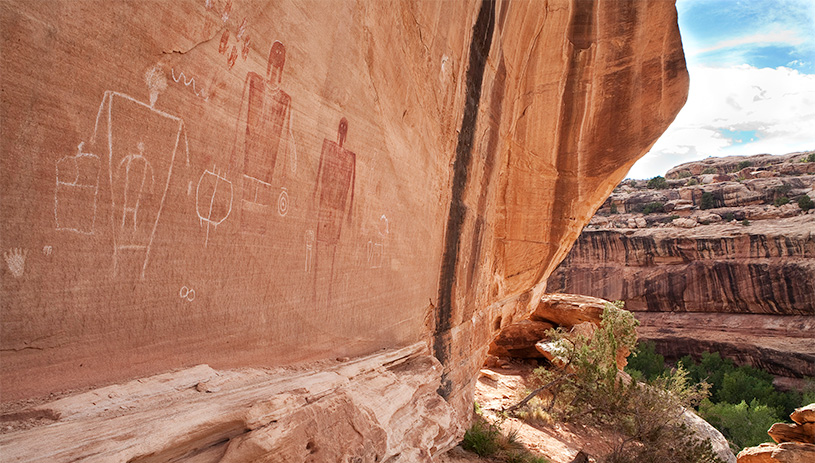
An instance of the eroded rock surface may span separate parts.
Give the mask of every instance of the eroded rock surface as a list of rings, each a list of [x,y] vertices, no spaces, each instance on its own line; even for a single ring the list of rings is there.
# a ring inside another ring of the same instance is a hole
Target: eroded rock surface
[[[246,369],[229,371],[215,370],[206,365],[99,389],[39,405],[29,410],[30,416],[37,412],[53,417],[47,425],[31,425],[32,417],[4,416],[5,433],[0,438],[3,462],[68,461],[107,462],[117,461],[150,462],[180,461],[217,462],[274,461],[286,462],[319,461],[430,461],[431,454],[454,444],[460,429],[455,410],[437,394],[433,385],[440,381],[443,366],[428,353],[424,343],[348,362],[333,362],[316,371]]]
[[[686,98],[688,82],[673,2],[652,1],[448,2],[310,2],[250,0],[187,0],[155,3],[10,1],[0,4],[2,55],[1,223],[3,251],[0,339],[4,404],[61,391],[98,387],[204,363],[217,370],[306,364],[428,342],[442,373],[413,388],[431,391],[454,412],[448,424],[468,421],[475,379],[494,333],[531,312],[550,274],[596,208],[673,119]],[[326,416],[340,417],[337,432],[357,427],[372,439],[370,446],[350,438],[349,445],[369,456],[388,452],[393,424],[364,411],[366,405],[337,392],[316,407],[244,436],[243,417],[184,430],[227,440],[234,455],[274,454],[290,432],[311,436],[334,436],[319,424]],[[131,453],[124,441],[55,431],[88,424],[57,424],[20,431],[12,441],[20,456],[104,448],[146,460],[187,455],[181,437],[174,451],[171,443],[144,446],[154,453]],[[147,416],[122,410],[123,423],[148,419],[155,439],[173,440],[174,418],[150,403]],[[454,424],[432,439],[436,444],[404,451],[426,454],[453,441],[461,428]],[[328,452],[327,447],[304,437],[293,452]],[[193,414],[198,404],[180,395],[170,403]],[[249,413],[240,401],[232,413]],[[415,425],[416,434],[436,428]],[[369,401],[388,396],[371,392]]]

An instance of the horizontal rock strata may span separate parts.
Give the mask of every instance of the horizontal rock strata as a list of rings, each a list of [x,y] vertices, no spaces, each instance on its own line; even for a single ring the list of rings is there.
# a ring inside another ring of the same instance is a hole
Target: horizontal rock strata
[[[624,300],[628,309],[636,311],[671,311],[800,315],[815,315],[815,216],[807,215],[779,221],[756,222],[747,227],[740,224],[719,224],[686,230],[659,228],[636,230],[586,230],[576,243],[569,256],[549,279],[549,291],[584,293],[610,300]]]
[[[113,462],[236,462],[259,461],[296,462],[309,461],[410,462],[431,461],[432,455],[453,445],[457,434],[456,412],[434,390],[442,375],[442,366],[421,344],[351,361],[326,364],[319,369],[287,370],[215,370],[205,365],[82,393],[27,409],[24,413],[0,416],[6,432],[0,436],[1,461],[6,462]]]

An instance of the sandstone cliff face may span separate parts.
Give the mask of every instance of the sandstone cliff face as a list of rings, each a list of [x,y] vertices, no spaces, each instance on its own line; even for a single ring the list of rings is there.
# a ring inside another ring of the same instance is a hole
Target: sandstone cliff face
[[[4,256],[0,337],[3,402],[40,397],[57,391],[100,386],[203,363],[217,370],[299,364],[318,373],[325,359],[359,356],[425,342],[425,351],[410,355],[438,362],[439,378],[408,382],[414,389],[442,396],[429,404],[453,423],[463,423],[470,409],[474,378],[492,337],[504,325],[523,318],[544,288],[546,278],[604,198],[672,120],[686,98],[688,80],[672,2],[584,1],[510,2],[272,2],[260,0],[189,0],[168,3],[4,2],[0,7],[2,38],[2,244]],[[346,427],[383,444],[365,455],[399,454],[394,443],[377,434],[387,420],[360,418],[385,410],[378,402],[362,404],[327,394],[319,419],[357,423]],[[448,444],[460,428],[450,425],[440,436],[419,436],[411,445],[426,457]],[[128,455],[148,461],[173,451],[170,437]],[[25,445],[50,425],[10,433],[4,445]],[[172,415],[159,415],[151,425],[171,428]],[[298,426],[306,442],[321,429]],[[17,411],[7,415],[12,422],[35,416]],[[274,449],[274,424],[263,448]]]

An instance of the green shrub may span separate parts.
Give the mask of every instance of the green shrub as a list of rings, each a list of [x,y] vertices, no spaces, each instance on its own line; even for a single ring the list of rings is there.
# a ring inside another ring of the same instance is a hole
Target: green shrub
[[[612,203],[610,207],[610,213],[613,214],[618,214],[618,209],[616,204]]]
[[[716,428],[727,438],[732,450],[736,453],[745,447],[756,446],[764,442],[770,441],[767,431],[769,427],[780,420],[774,409],[753,399],[749,404],[743,400],[737,404],[725,403],[719,403],[715,404],[705,399],[700,406],[700,416]]]
[[[815,207],[815,203],[808,195],[804,195],[799,198],[797,202],[799,207],[804,211],[807,211]]]
[[[741,224],[744,226],[750,226],[750,221],[746,218],[742,220]]]
[[[706,463],[720,462],[713,452],[709,441],[700,439],[682,421],[677,411],[684,407],[697,405],[707,392],[707,384],[692,384],[686,370],[678,368],[659,376],[647,385],[636,381],[626,381],[617,372],[616,355],[619,349],[635,349],[637,320],[619,304],[607,305],[604,309],[600,326],[591,338],[581,335],[569,335],[561,328],[550,330],[547,334],[562,350],[567,365],[564,369],[556,371],[539,368],[534,373],[541,384],[549,386],[553,401],[566,419],[577,421],[587,420],[595,425],[605,426],[623,432],[628,438],[621,439],[605,461],[617,463],[649,462]]]
[[[725,222],[730,222],[736,219],[733,213],[731,212],[727,212],[729,213],[725,213],[722,217]]]
[[[753,165],[752,162],[745,160],[746,161],[741,161],[737,166],[737,170],[741,170],[751,166]]]
[[[811,152],[813,153],[809,153],[805,160],[805,162],[815,162],[815,152]]]
[[[649,203],[643,208],[642,213],[647,215],[652,213],[659,212],[663,212],[664,206],[664,204],[660,202],[652,202],[650,203]]]
[[[646,184],[647,188],[652,189],[665,189],[669,187],[665,178],[661,176],[657,176],[650,179]]]
[[[695,178],[691,178],[686,182],[686,186],[691,186],[698,185],[699,183],[699,181]]]
[[[506,463],[549,463],[547,459],[532,454],[519,442],[517,429],[503,434],[496,423],[490,423],[482,417],[476,417],[475,421],[467,431],[461,444],[464,449],[483,457],[494,457]]]
[[[716,174],[718,173],[717,169],[712,167],[708,167],[702,171],[702,174]]]
[[[776,198],[773,204],[777,207],[788,204],[790,201],[788,197],[784,196],[778,198]]]
[[[702,193],[700,204],[700,209],[704,210],[711,209],[716,207],[716,199],[713,193],[706,191]]]
[[[692,176],[692,174],[690,171],[686,170],[682,171],[681,171],[677,174],[677,178],[681,179],[688,178]]]
[[[490,456],[496,454],[500,449],[500,431],[496,425],[477,419],[465,433],[462,443],[462,447],[466,450],[473,452],[480,456]]]

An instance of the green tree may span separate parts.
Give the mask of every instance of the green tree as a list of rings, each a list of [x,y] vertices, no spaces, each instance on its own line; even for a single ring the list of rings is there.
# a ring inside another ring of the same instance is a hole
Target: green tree
[[[716,207],[716,199],[713,193],[707,191],[702,193],[700,205],[700,209],[704,210],[709,209]]]
[[[735,370],[726,373],[723,377],[721,387],[717,394],[718,401],[737,404],[743,401],[757,400],[762,403],[766,404],[768,400],[775,390],[772,383],[772,376],[768,373],[749,367],[740,367]]]
[[[664,204],[660,202],[651,202],[646,205],[643,209],[642,213],[647,215],[652,213],[659,212],[663,212],[664,208]]]
[[[802,211],[807,211],[815,207],[815,202],[807,195],[802,195],[798,200],[797,202]]]
[[[625,371],[635,377],[640,377],[649,381],[653,381],[658,377],[665,374],[667,370],[664,357],[656,352],[654,342],[642,342],[638,344],[637,348],[629,358]]]
[[[677,364],[688,370],[689,374],[693,381],[698,382],[704,381],[710,384],[711,399],[715,402],[720,401],[719,392],[722,387],[724,377],[726,374],[735,370],[735,364],[729,359],[725,359],[717,352],[712,353],[704,351],[699,362],[696,362],[689,356],[682,357]]]
[[[700,415],[723,434],[727,439],[732,449],[735,453],[746,447],[755,446],[770,440],[766,430],[775,423],[780,421],[774,409],[753,399],[749,404],[744,400],[737,404],[723,403],[713,403],[707,400],[703,401],[700,407]]]
[[[650,179],[646,184],[647,188],[652,189],[665,189],[669,187],[665,178],[661,176],[657,176]]]

